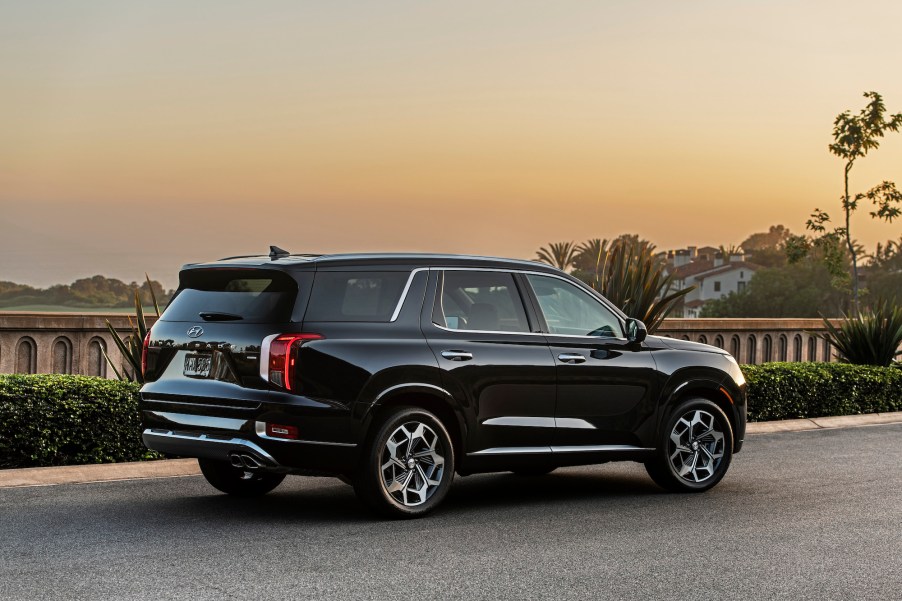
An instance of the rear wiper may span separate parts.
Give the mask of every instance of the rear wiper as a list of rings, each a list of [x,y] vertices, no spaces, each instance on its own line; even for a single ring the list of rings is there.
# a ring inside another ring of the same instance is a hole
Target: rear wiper
[[[199,315],[203,320],[208,321],[226,321],[241,320],[244,318],[241,316],[236,314],[217,312],[200,312]]]

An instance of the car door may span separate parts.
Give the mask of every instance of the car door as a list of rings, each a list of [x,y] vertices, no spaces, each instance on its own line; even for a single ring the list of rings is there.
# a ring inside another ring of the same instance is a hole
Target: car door
[[[442,269],[433,271],[431,313],[423,315],[423,331],[440,367],[443,385],[463,407],[468,429],[467,451],[491,454],[513,454],[549,452],[555,428],[556,367],[544,337],[538,330],[538,324],[529,322],[520,285],[511,272],[500,270],[470,269]]]
[[[551,275],[525,274],[524,279],[529,285],[529,293],[543,323],[541,324],[557,367],[557,387],[555,448],[590,445],[637,446],[641,430],[651,426],[656,409],[655,365],[648,348],[639,343],[631,343],[624,337],[623,320],[593,293],[563,278]]]

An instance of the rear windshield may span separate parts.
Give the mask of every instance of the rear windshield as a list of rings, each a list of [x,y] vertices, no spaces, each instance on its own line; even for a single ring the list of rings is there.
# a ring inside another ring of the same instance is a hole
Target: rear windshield
[[[161,316],[162,321],[239,321],[243,323],[289,322],[298,291],[298,283],[288,275],[277,271],[253,270],[189,270],[182,273],[179,291],[171,301]]]
[[[304,320],[314,322],[386,322],[390,320],[397,306],[404,288],[410,276],[410,272],[334,272],[318,271],[315,277],[309,305]]]

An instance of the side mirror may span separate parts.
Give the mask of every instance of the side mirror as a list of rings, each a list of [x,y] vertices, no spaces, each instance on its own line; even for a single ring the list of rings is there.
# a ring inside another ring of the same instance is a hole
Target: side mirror
[[[647,336],[647,329],[644,323],[638,319],[630,318],[626,320],[627,334],[627,338],[629,342],[636,343],[642,342]]]

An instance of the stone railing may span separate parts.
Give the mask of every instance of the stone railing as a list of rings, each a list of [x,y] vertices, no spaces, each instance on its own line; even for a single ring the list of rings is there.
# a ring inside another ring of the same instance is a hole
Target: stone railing
[[[696,319],[666,319],[656,334],[714,345],[729,351],[740,363],[754,364],[772,361],[835,361],[830,344],[816,335],[826,331],[822,319],[725,318],[700,318]]]
[[[104,350],[119,369],[124,359],[105,324],[108,319],[123,337],[128,335],[132,330],[128,314],[0,312],[0,373],[56,373],[90,375],[115,378],[103,355]],[[152,323],[155,318],[148,318],[148,323]]]
[[[107,318],[124,337],[131,331],[128,314],[44,313],[0,312],[0,373],[66,373],[115,377],[106,363],[101,349],[107,352],[117,367],[122,364],[122,358],[106,326]],[[657,333],[675,338],[712,344],[728,350],[742,363],[760,363],[768,361],[833,361],[830,347],[815,334],[824,330],[820,319],[667,319]]]

